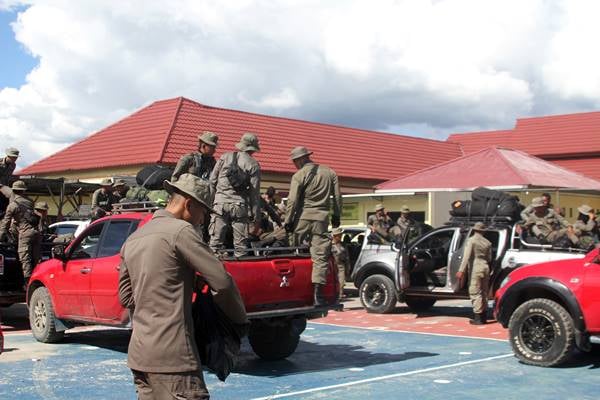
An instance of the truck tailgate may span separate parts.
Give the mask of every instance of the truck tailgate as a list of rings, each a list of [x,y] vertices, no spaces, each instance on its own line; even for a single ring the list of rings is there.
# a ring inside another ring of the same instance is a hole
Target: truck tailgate
[[[280,310],[309,306],[313,306],[313,290],[311,278],[312,268],[311,258],[301,257],[291,257],[287,258],[262,259],[234,260],[224,262],[225,267],[233,277],[239,289],[248,313],[265,311]],[[327,301],[332,304],[335,302],[337,291],[337,282],[333,264],[330,260],[327,283],[323,291]]]

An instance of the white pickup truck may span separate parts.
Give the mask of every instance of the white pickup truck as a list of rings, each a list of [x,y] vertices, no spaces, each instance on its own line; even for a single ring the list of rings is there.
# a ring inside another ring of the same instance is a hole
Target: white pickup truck
[[[390,243],[386,244],[370,243],[367,239],[370,233],[367,227],[360,252],[353,266],[351,278],[358,289],[361,302],[368,312],[379,313],[389,313],[394,309],[398,301],[406,303],[413,311],[420,311],[430,308],[439,299],[468,299],[467,287],[459,289],[455,276],[461,262],[465,240],[470,235],[472,223],[451,223],[432,230],[407,243],[398,244]],[[490,224],[484,236],[492,242],[494,258],[491,268],[490,297],[492,298],[499,285],[509,272],[521,266],[540,262],[572,258],[583,258],[586,250],[566,248],[555,248],[550,245],[539,245],[526,243],[518,232],[516,224]]]

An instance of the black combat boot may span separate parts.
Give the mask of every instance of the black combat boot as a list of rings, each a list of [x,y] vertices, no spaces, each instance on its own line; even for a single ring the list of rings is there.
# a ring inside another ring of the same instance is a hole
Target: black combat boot
[[[323,286],[325,285],[319,284],[313,284],[314,292],[314,306],[325,306],[326,302],[323,295]]]
[[[487,324],[487,311],[485,311],[480,314],[482,324]]]
[[[472,325],[484,325],[485,323],[486,322],[482,320],[482,314],[474,314],[474,318],[469,320],[469,323]]]

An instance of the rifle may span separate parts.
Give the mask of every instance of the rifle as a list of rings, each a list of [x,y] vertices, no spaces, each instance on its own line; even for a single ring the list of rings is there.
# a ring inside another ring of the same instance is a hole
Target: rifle
[[[318,169],[318,165],[316,163],[312,168],[307,177],[305,182],[298,189],[296,201],[294,205],[294,209],[292,211],[292,219],[290,225],[285,227],[287,232],[293,232],[296,228],[300,218],[304,204],[304,200],[306,189],[313,179]]]

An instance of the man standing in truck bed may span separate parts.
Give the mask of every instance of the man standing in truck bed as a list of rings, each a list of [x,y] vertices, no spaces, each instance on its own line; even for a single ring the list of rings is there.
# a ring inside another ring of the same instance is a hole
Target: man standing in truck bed
[[[151,220],[131,235],[122,248],[119,284],[119,298],[122,305],[131,310],[133,331],[128,350],[128,365],[132,371],[139,399],[209,399],[209,394],[203,379],[201,365],[194,333],[191,303],[196,273],[200,273],[213,292],[216,305],[236,324],[247,324],[245,308],[238,290],[233,279],[199,236],[194,226],[201,224],[212,210],[209,206],[210,194],[208,182],[189,174],[182,174],[176,183],[165,182],[165,189],[172,195],[165,210],[158,210]]]
[[[285,221],[286,230],[293,233],[292,241],[295,246],[301,245],[304,239],[310,243],[310,250],[313,267],[312,274],[312,281],[314,289],[314,302],[316,306],[325,305],[322,291],[326,281],[329,258],[331,254],[331,241],[327,234],[329,222],[329,212],[331,208],[331,196],[333,200],[332,227],[339,228],[342,205],[342,199],[337,176],[335,172],[327,166],[315,164],[309,156],[313,153],[304,147],[296,147],[291,152],[291,159],[298,170],[293,176],[291,182]]]
[[[208,180],[216,163],[214,156],[218,143],[219,136],[212,132],[206,131],[198,136],[198,151],[183,155],[178,162],[171,177],[171,182],[176,182],[181,175],[185,173],[189,173],[205,180]]]

